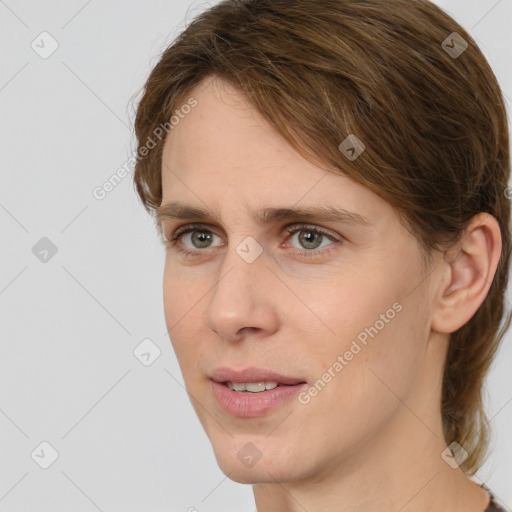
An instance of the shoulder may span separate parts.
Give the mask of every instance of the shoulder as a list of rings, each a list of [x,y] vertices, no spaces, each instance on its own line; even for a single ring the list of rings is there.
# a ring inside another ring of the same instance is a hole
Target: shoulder
[[[507,512],[507,511],[496,503],[493,494],[489,491],[488,490],[490,497],[490,502],[488,506],[484,512]]]
[[[487,492],[490,497],[490,501],[488,506],[485,510],[484,512],[509,512],[508,510],[500,506],[496,501],[493,493],[489,487],[484,483],[481,483],[480,486],[482,488]]]

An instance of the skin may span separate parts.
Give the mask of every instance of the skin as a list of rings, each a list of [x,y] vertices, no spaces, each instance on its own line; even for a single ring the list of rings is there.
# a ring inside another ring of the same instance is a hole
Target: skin
[[[401,224],[393,208],[374,193],[340,173],[314,166],[291,148],[230,84],[211,76],[189,93],[199,103],[169,134],[164,146],[162,171],[163,203],[178,201],[208,209],[222,219],[197,230],[195,236],[210,235],[205,247],[188,233],[167,246],[163,285],[166,323],[191,401],[212,444],[220,469],[234,481],[252,485],[258,511],[367,512],[378,510],[421,512],[435,510],[483,512],[490,500],[486,492],[457,469],[453,469],[440,457],[447,444],[443,438],[440,408],[442,371],[449,335],[469,320],[486,297],[499,260],[501,240],[498,222],[487,213],[475,216],[460,244],[453,246],[447,257],[436,253],[431,269],[424,268],[416,240]],[[219,366],[268,368],[315,383],[350,346],[360,332],[372,325],[397,301],[403,307],[306,406],[295,399],[258,418],[234,418],[224,413],[214,400],[209,372]],[[319,249],[303,243],[311,235],[307,228],[290,235],[284,228],[299,223],[294,219],[263,226],[254,222],[248,212],[267,206],[306,206],[333,205],[361,214],[371,222],[369,228],[325,221],[312,226],[336,237],[333,241],[323,236]],[[246,263],[235,250],[248,235],[256,239],[264,251],[253,263]],[[263,455],[253,467],[247,467],[236,457],[239,450],[251,441]],[[166,237],[190,221],[163,218],[162,224]],[[196,256],[184,256],[180,249],[195,250]]]

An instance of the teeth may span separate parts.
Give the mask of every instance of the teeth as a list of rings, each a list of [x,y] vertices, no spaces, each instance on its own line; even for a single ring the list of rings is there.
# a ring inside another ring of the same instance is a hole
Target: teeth
[[[240,383],[226,382],[227,386],[231,389],[240,392],[249,392],[256,393],[276,388],[278,385],[278,383],[273,381],[263,381],[255,383]]]

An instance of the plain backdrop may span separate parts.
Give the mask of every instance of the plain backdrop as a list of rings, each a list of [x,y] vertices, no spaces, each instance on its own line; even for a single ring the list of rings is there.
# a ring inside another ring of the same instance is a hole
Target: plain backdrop
[[[190,20],[210,5],[205,1],[168,0],[136,1],[75,0],[71,1],[0,0],[1,67],[0,71],[1,141],[0,227],[1,231],[0,299],[1,317],[0,392],[0,512],[187,512],[254,511],[252,487],[231,482],[218,468],[209,442],[189,402],[165,326],[162,299],[164,251],[150,219],[134,194],[131,172],[101,200],[93,195],[127,160],[134,148],[134,100],[160,53]],[[493,430],[493,452],[477,476],[477,481],[486,483],[504,504],[512,506],[512,433],[511,336],[507,335],[488,379],[486,402]],[[510,65],[512,0],[442,0],[437,1],[475,37],[497,75],[511,109],[512,69]]]

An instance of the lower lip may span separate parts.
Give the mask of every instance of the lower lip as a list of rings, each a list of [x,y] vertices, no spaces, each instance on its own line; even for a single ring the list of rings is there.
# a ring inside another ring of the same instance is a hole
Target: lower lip
[[[230,389],[224,384],[212,381],[212,385],[213,393],[221,409],[228,414],[237,417],[255,417],[260,416],[270,411],[294,397],[302,390],[307,387],[307,383],[304,383],[291,386],[279,386],[273,389],[257,393],[241,393]]]

